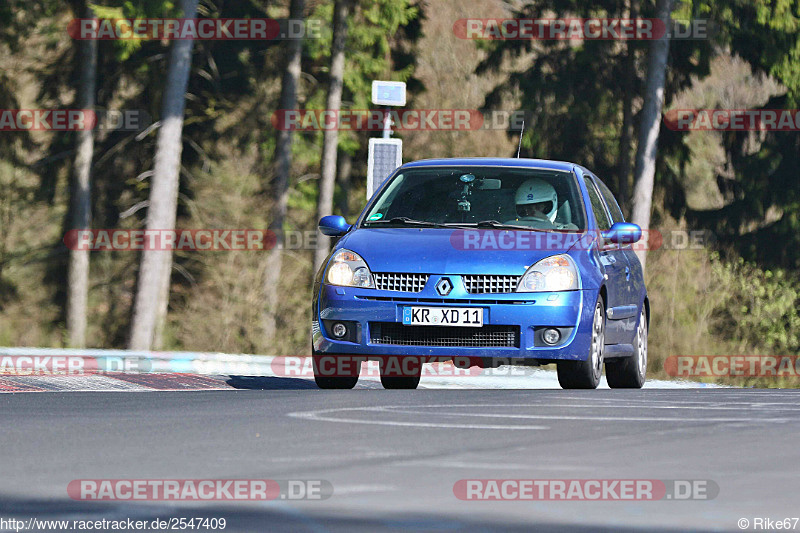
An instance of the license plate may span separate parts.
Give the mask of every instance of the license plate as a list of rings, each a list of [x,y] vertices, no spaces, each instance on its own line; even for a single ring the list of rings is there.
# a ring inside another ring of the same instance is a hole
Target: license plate
[[[426,307],[403,307],[403,325],[410,325],[456,326],[464,327],[479,327],[483,326],[483,308]]]

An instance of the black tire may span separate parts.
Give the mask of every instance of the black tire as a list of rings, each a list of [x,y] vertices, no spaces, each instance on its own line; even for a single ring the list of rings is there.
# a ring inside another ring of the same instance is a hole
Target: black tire
[[[561,361],[557,363],[557,372],[559,383],[563,389],[595,389],[599,384],[603,366],[605,323],[605,309],[603,299],[599,296],[595,306],[592,322],[592,338],[590,346],[590,353],[585,361]]]
[[[611,388],[641,388],[646,381],[648,328],[644,306],[642,306],[642,311],[640,315],[635,337],[634,342],[634,355],[606,363],[606,376],[608,383]]]
[[[404,357],[387,357],[380,360],[380,379],[384,389],[416,389],[420,381],[422,369],[422,363],[419,359]]]
[[[331,357],[333,356],[312,355],[313,361],[313,367],[315,382],[320,389],[350,389],[354,388],[358,381],[359,377],[360,362],[353,362],[354,370],[348,371],[347,375],[334,375],[336,376],[324,375],[321,371],[320,365],[322,357]]]

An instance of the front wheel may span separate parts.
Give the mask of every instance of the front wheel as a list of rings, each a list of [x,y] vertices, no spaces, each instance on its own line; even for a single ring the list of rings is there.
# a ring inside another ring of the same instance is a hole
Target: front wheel
[[[380,359],[380,379],[382,384],[385,389],[416,389],[420,381],[422,369],[422,362],[419,358],[413,357],[397,357],[391,356]]]
[[[328,355],[313,355],[313,367],[315,382],[320,389],[350,389],[354,388],[358,381],[360,372],[361,361],[359,358],[344,356],[337,357]]]
[[[633,356],[606,363],[606,375],[608,383],[611,388],[640,388],[644,385],[646,378],[647,356],[648,328],[645,310],[643,305],[639,319],[639,323],[634,341],[634,345],[635,351]]]
[[[557,363],[557,371],[559,383],[563,389],[595,389],[599,384],[602,370],[604,355],[605,313],[602,297],[598,297],[593,315],[591,344],[589,357],[583,361],[562,361]]]

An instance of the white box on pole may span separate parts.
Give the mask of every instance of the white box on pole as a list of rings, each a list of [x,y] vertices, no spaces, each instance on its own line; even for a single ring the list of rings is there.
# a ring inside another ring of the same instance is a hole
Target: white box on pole
[[[386,139],[380,138],[369,138],[368,163],[367,190],[367,199],[370,199],[374,193],[385,179],[389,177],[396,169],[402,165],[402,140],[393,138]]]
[[[406,86],[405,82],[380,81],[373,81],[371,99],[373,104],[377,105],[392,106],[406,106]]]

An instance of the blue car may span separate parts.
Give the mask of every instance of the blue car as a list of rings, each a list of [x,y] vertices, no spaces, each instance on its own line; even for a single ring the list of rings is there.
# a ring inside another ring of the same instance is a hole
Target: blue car
[[[384,388],[417,388],[424,362],[454,360],[487,367],[510,363],[531,365],[556,364],[559,383],[564,388],[597,388],[604,363],[610,387],[639,388],[645,383],[650,308],[641,265],[631,246],[643,236],[640,227],[626,222],[611,191],[592,171],[574,163],[518,158],[459,158],[415,161],[401,166],[380,186],[352,226],[339,216],[326,216],[318,223],[322,233],[338,240],[316,277],[313,291],[312,344],[315,378],[319,388],[351,388],[356,385],[363,359],[378,360]]]

